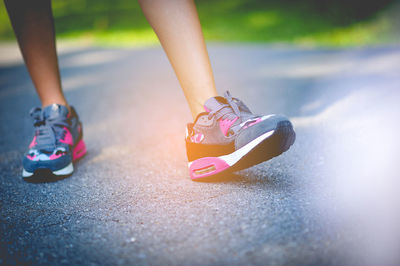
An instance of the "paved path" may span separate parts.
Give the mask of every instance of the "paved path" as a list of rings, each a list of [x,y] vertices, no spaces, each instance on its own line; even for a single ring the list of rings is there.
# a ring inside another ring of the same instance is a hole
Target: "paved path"
[[[293,119],[297,133],[296,143],[288,152],[270,161],[226,177],[217,183],[193,182],[188,177],[183,139],[185,123],[191,119],[184,97],[165,56],[160,48],[142,49],[103,49],[87,47],[61,50],[60,63],[67,98],[78,110],[84,123],[84,132],[89,154],[77,164],[75,175],[57,182],[32,184],[22,181],[20,158],[30,140],[31,122],[28,114],[31,107],[39,103],[26,71],[18,58],[13,57],[14,48],[0,48],[0,81],[0,264],[8,263],[109,265],[122,264],[153,265],[344,265],[394,265],[399,262],[399,239],[400,197],[398,191],[399,153],[400,47],[369,48],[340,50],[313,49],[279,46],[213,45],[209,48],[220,93],[226,89],[244,101],[257,113],[285,113]]]

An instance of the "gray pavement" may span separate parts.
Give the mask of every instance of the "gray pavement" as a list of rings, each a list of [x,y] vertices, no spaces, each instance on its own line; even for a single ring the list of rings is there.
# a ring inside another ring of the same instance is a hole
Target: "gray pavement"
[[[77,164],[75,173],[70,177],[53,183],[26,183],[21,178],[21,157],[30,141],[32,126],[28,111],[39,103],[27,73],[13,46],[0,46],[0,164],[0,264],[103,265],[398,265],[400,245],[400,203],[398,171],[399,152],[400,46],[348,49],[315,49],[286,46],[240,45],[210,44],[209,49],[220,94],[227,89],[235,96],[242,99],[255,113],[284,113],[293,120],[298,138],[290,150],[277,158],[240,172],[227,175],[215,182],[194,182],[189,179],[184,144],[184,127],[191,117],[178,83],[161,48],[131,49],[106,49],[90,47],[63,48],[60,52],[61,71],[67,98],[77,109],[84,123],[84,134],[88,149],[88,155]]]

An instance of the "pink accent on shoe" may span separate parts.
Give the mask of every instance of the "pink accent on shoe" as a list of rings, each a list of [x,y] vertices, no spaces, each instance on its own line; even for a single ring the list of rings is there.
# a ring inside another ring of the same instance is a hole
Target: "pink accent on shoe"
[[[50,160],[54,160],[62,156],[64,154],[61,153],[59,154],[53,154],[49,156],[49,158]]]
[[[72,157],[73,161],[75,161],[79,159],[86,154],[87,151],[85,143],[82,138],[77,144],[74,149],[73,151],[73,155]]]
[[[220,128],[222,132],[225,136],[227,135],[228,131],[232,125],[238,118],[237,116],[235,119],[231,120],[227,119],[223,120],[221,119],[219,122]]]
[[[35,147],[34,146],[38,143],[36,141],[36,137],[35,135],[29,146],[29,148]]]
[[[262,121],[261,117],[260,119],[259,117],[258,119],[250,123],[244,127],[242,128],[245,129],[254,125]]]
[[[69,145],[73,145],[73,138],[69,130],[65,127],[64,128],[65,132],[66,131],[64,138],[59,141],[61,142]]]
[[[33,161],[36,157],[36,155],[30,156],[31,155],[27,155],[27,157],[28,159]]]
[[[203,106],[206,112],[211,112],[210,108],[209,110],[205,105]]]
[[[193,143],[199,143],[204,139],[204,135],[201,133],[197,133],[193,136],[190,137],[192,138],[190,138]]]
[[[225,170],[230,167],[225,161],[217,157],[205,157],[196,160],[192,162],[189,168],[190,174],[191,179],[195,179],[207,177],[214,175]]]

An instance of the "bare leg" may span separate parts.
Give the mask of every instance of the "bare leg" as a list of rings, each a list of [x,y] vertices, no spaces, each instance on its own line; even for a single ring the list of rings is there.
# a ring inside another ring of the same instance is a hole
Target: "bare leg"
[[[4,0],[18,43],[27,67],[43,106],[55,103],[64,105],[68,107],[68,105],[62,91],[56,51],[54,25],[50,0]]]
[[[178,78],[194,118],[199,113],[203,111],[203,103],[209,98],[217,95],[213,74],[195,5],[193,0],[138,0],[141,6],[145,15],[158,37]]]

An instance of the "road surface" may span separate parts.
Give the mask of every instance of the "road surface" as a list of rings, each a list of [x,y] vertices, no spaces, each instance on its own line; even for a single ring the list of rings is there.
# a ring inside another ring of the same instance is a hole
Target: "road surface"
[[[189,179],[184,142],[185,124],[192,120],[182,92],[162,48],[120,49],[88,47],[60,47],[60,62],[63,84],[68,100],[76,107],[84,124],[84,134],[89,153],[76,166],[76,171],[71,177],[51,183],[26,183],[21,178],[21,157],[30,141],[32,128],[29,110],[40,103],[14,45],[0,46],[0,81],[0,264],[107,265],[398,265],[400,245],[399,154],[400,46],[342,49],[318,49],[278,45],[239,45],[209,44],[209,50],[219,92],[230,91],[232,95],[241,99],[256,113],[284,113],[293,120],[298,139],[289,151],[274,159],[243,171],[227,175],[215,182],[194,182]]]

